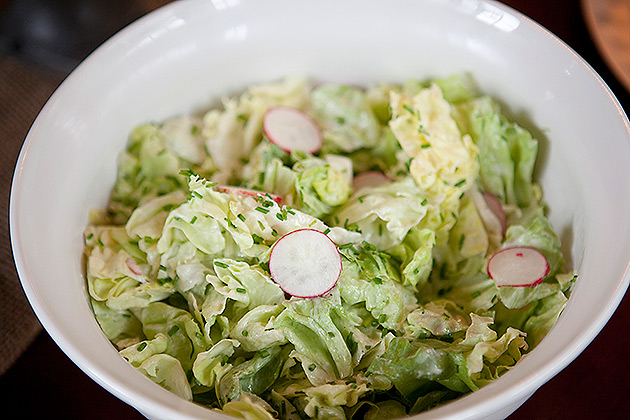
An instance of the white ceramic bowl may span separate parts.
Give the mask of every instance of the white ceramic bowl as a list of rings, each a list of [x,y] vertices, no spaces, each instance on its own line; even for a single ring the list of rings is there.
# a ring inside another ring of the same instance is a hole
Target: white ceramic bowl
[[[416,418],[490,419],[506,417],[548,380],[572,361],[592,340],[611,316],[628,286],[630,253],[630,135],[628,120],[613,95],[593,69],[561,41],[524,16],[497,3],[475,0],[319,1],[191,0],[169,5],[137,21],[100,47],[67,78],[43,109],[29,133],[17,164],[11,198],[10,221],[16,264],[25,291],[43,326],[67,355],[96,382],[152,419],[222,417],[165,391],[129,366],[103,335],[90,310],[82,268],[82,235],[90,209],[104,207],[114,181],[117,155],[124,148],[131,128],[142,121],[157,120],[206,107],[224,93],[234,93],[249,84],[295,75],[358,84],[444,76],[460,72],[471,72],[483,91],[500,99],[507,111],[541,139],[542,149],[537,175],[544,188],[550,211],[550,220],[565,242],[565,251],[580,276],[566,309],[548,336],[511,371],[487,387]]]

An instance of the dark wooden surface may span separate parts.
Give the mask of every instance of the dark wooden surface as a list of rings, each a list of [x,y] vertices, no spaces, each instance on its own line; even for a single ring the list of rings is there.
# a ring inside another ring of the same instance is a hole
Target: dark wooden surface
[[[617,419],[630,418],[630,399],[627,395],[630,372],[628,357],[630,350],[630,334],[627,327],[630,317],[630,298],[625,298],[605,328],[591,344],[576,360],[540,389],[518,410],[511,416],[510,420],[579,419]],[[27,419],[42,418],[89,419],[143,419],[139,413],[107,392],[80,371],[59,349],[46,333],[42,332],[22,356],[0,379],[0,394],[5,410],[15,410],[16,416],[2,417]],[[630,97],[606,67],[591,40],[582,15],[580,2],[576,0],[506,0],[505,3],[524,13],[553,32],[588,61],[609,85],[626,110],[630,110]]]

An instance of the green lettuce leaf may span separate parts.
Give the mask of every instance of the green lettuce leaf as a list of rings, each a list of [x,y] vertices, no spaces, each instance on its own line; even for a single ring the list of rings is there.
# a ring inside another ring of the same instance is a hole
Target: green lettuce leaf
[[[499,197],[503,203],[521,206],[527,206],[533,198],[532,176],[538,149],[538,143],[529,132],[517,124],[508,120],[501,112],[499,105],[489,97],[483,96],[463,103],[457,106],[454,115],[463,133],[469,133],[479,150],[480,176],[484,189]]]
[[[247,360],[233,367],[222,375],[216,386],[216,392],[220,403],[223,407],[230,401],[238,400],[245,393],[259,395],[266,391],[275,381],[280,373],[281,369],[290,349],[278,346],[274,346],[269,348],[260,350]]]
[[[416,186],[412,178],[406,178],[400,181],[384,184],[380,186],[371,188],[364,188],[354,193],[351,199],[334,213],[333,219],[337,221],[344,226],[350,226],[358,229],[364,240],[372,244],[378,248],[386,250],[402,243],[406,236],[412,228],[420,223],[427,213],[425,202],[425,196]]]
[[[193,400],[192,392],[185,373],[178,359],[167,354],[156,354],[148,358],[137,367],[137,369],[156,383],[161,386],[179,396],[187,400]]]
[[[255,395],[247,393],[243,393],[238,400],[230,401],[225,404],[220,411],[232,417],[241,418],[248,420],[274,420],[276,412],[266,401]]]
[[[312,104],[315,117],[322,127],[324,142],[324,147],[327,151],[335,153],[340,151],[349,152],[362,148],[374,146],[379,138],[379,124],[372,111],[364,90],[350,86],[334,84],[324,84],[314,89],[312,93]]]

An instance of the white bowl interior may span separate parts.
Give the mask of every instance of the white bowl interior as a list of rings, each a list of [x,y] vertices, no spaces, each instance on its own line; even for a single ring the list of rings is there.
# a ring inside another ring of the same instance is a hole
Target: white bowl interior
[[[151,418],[189,418],[219,416],[176,397],[132,370],[105,338],[90,311],[82,269],[82,236],[89,210],[105,204],[114,181],[117,154],[124,149],[129,131],[137,124],[206,108],[222,95],[237,92],[247,85],[293,75],[359,84],[442,76],[470,71],[482,91],[500,100],[508,113],[540,137],[542,147],[538,173],[550,210],[550,220],[565,242],[565,250],[580,276],[568,306],[549,336],[511,372],[479,391],[418,418],[504,418],[547,380],[572,361],[597,334],[613,312],[627,288],[630,256],[630,132],[628,121],[611,92],[589,66],[562,42],[522,15],[497,3],[473,0],[389,1],[297,1],[189,0],[170,5],[134,23],[97,50],[62,84],[38,117],[27,138],[16,169],[11,200],[11,231],[17,268],[31,304],[50,335],[79,367],[104,387]]]

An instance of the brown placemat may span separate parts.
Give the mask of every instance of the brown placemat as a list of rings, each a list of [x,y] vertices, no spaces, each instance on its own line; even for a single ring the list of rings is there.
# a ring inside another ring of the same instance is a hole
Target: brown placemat
[[[15,269],[9,234],[9,209],[10,191],[14,168],[23,142],[32,123],[45,102],[63,79],[65,75],[31,65],[14,58],[0,55],[0,217],[2,221],[0,225],[0,376],[7,371],[30,344],[41,330],[41,326],[34,314],[24,294]]]

